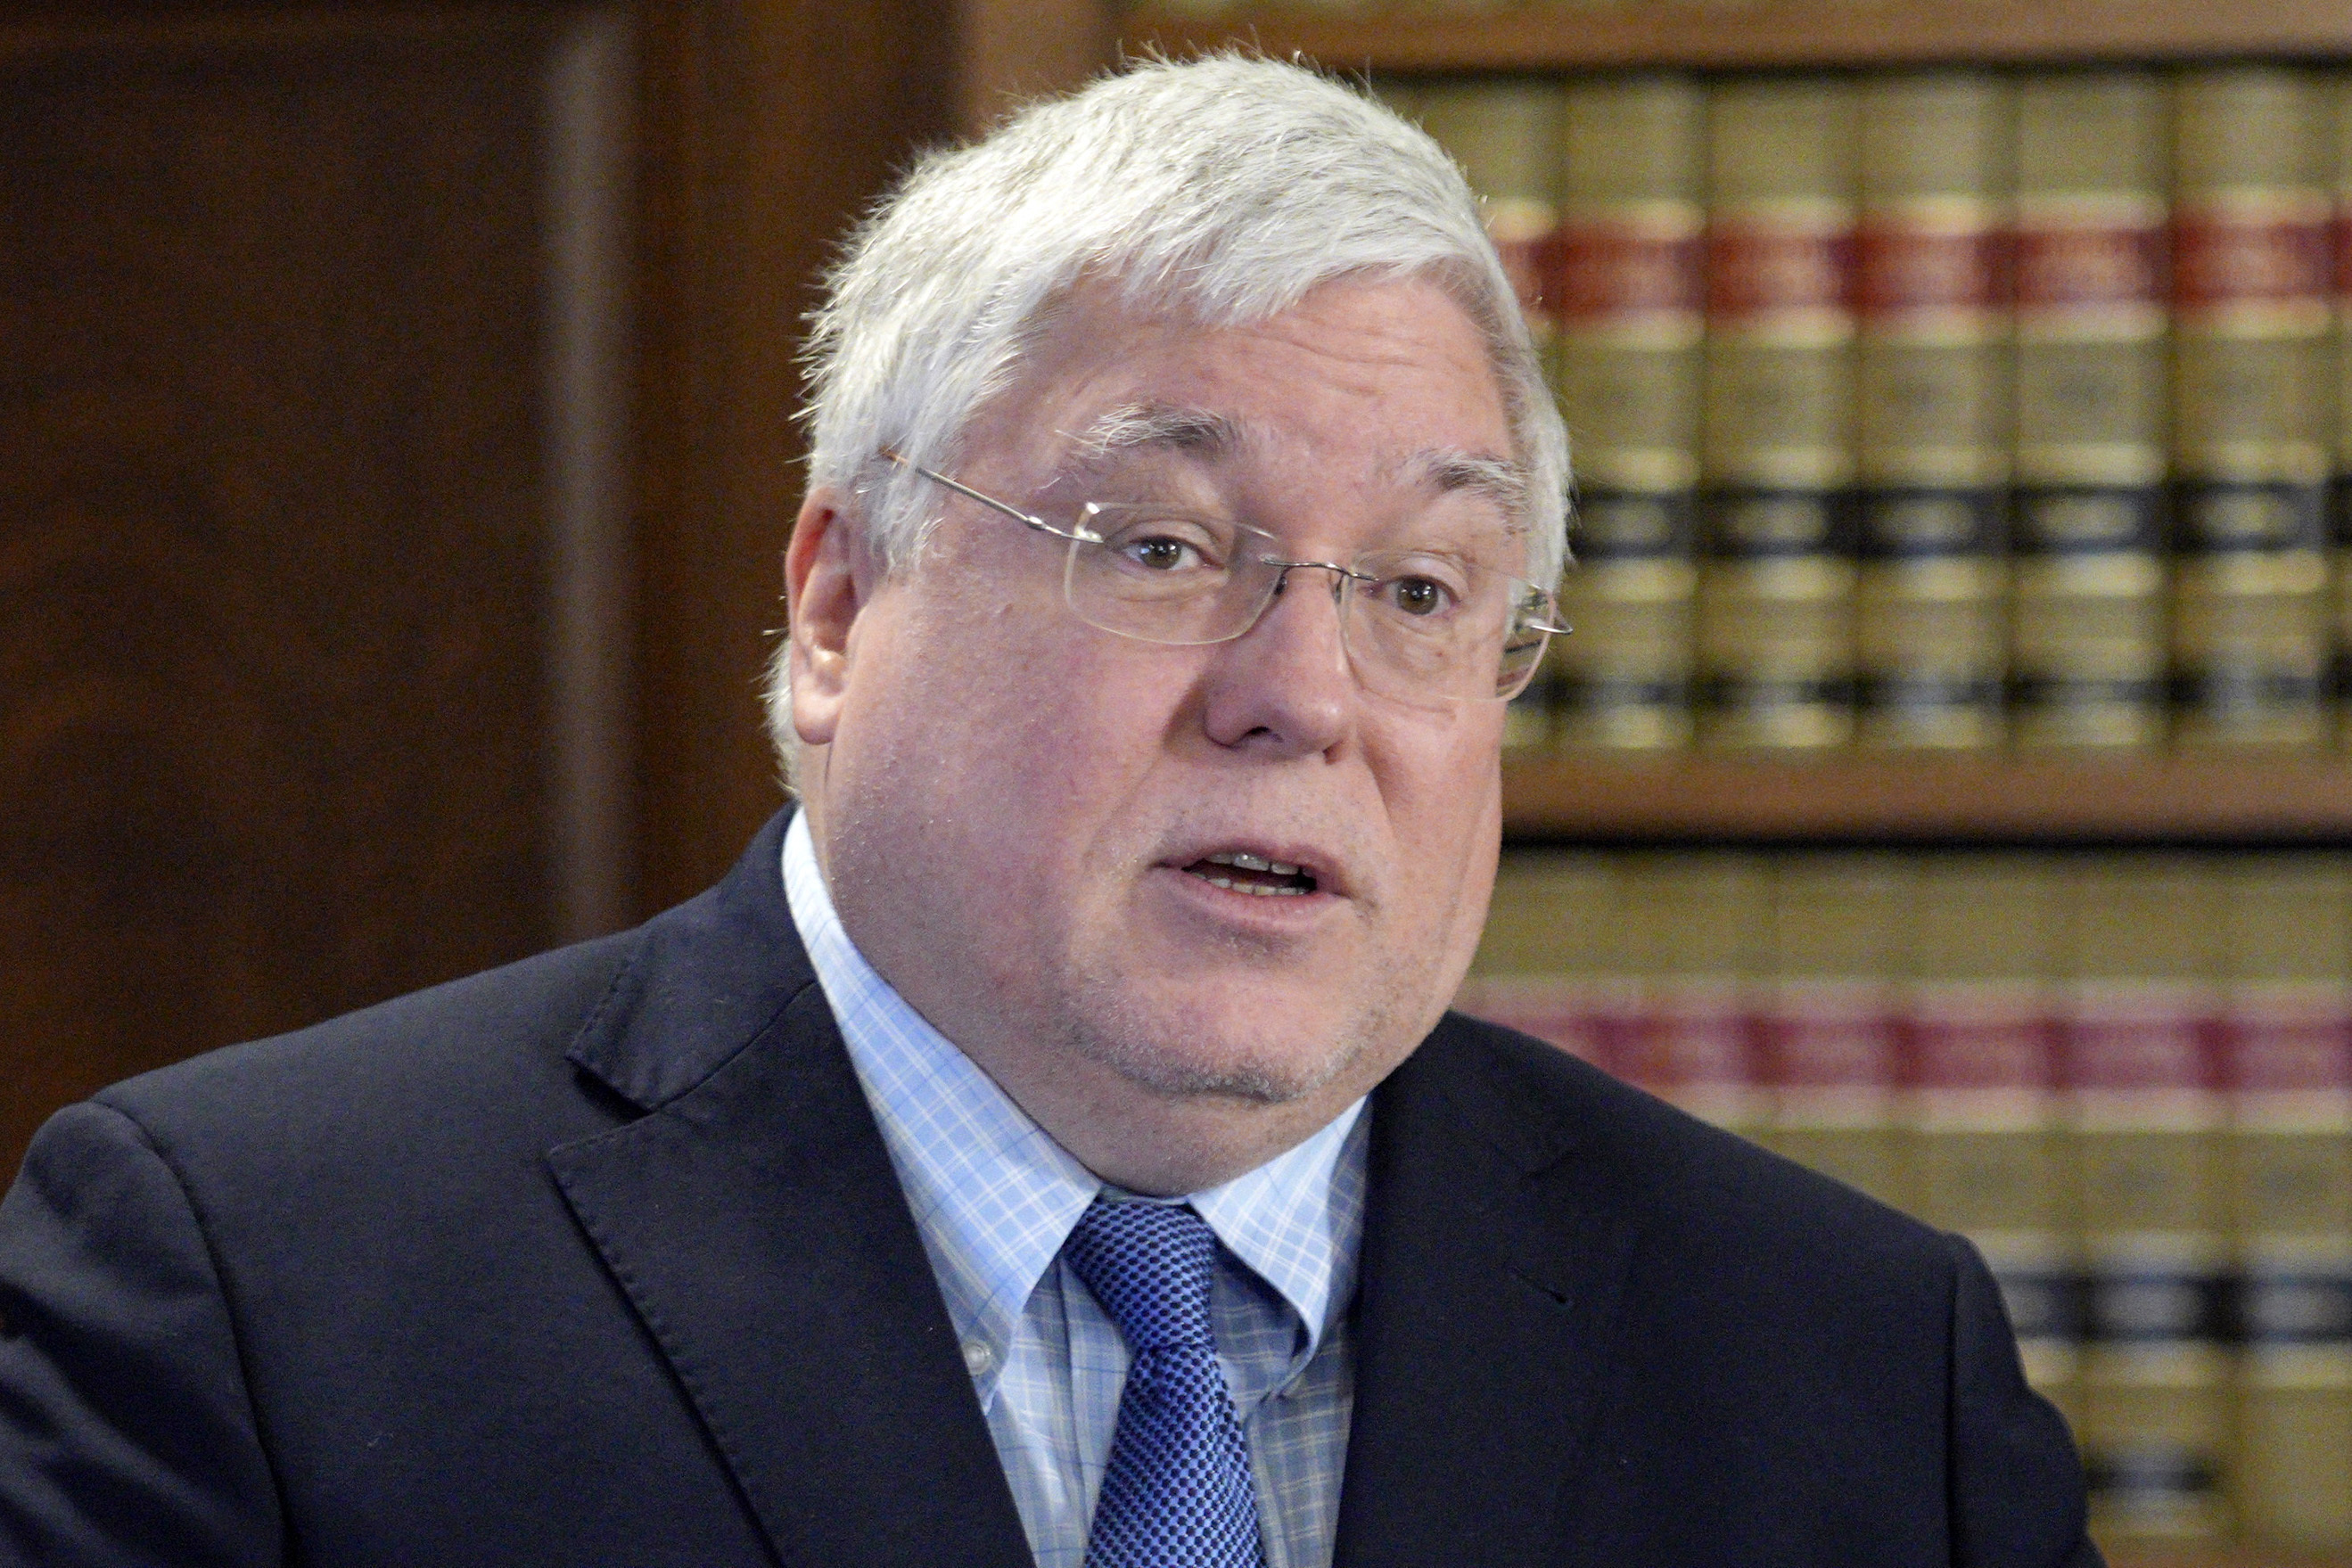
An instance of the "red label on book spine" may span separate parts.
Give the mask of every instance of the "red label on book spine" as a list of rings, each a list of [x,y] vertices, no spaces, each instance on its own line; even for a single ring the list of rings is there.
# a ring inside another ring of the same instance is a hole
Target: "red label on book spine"
[[[1857,240],[1858,299],[1865,323],[1897,323],[1908,316],[1990,311],[2000,299],[2000,256],[1997,235],[1988,227],[1966,227],[1874,217],[1862,228]]]
[[[2340,301],[2352,301],[2352,201],[2340,202],[2335,212],[2331,226],[2335,287]]]
[[[2230,307],[2297,305],[2326,298],[2336,277],[2332,216],[2324,202],[2283,192],[2274,199],[2212,200],[2182,207],[2173,226],[2173,289],[2176,307],[2191,313]]]
[[[1484,977],[1466,982],[1454,1005],[1463,1012],[1528,1034],[1607,1070],[1612,1070],[1617,1038],[1626,1031],[1628,1016],[1633,1011],[1602,982],[1546,977]]]
[[[2077,998],[2063,1022],[2064,1079],[2076,1092],[2150,1091],[2197,1092],[2216,1089],[2208,1016],[2195,995],[2165,986],[2107,989]]]
[[[1828,219],[1735,215],[1718,218],[1708,231],[1706,241],[1706,311],[1718,323],[1741,323],[1794,312],[1846,311],[1852,308],[1854,246],[1851,228]]]
[[[2158,306],[2163,302],[2168,235],[2159,224],[2124,221],[2063,223],[2046,219],[2017,229],[2013,244],[2015,299],[2021,314],[2054,315]]]
[[[1701,242],[1697,234],[1687,226],[1648,224],[1631,218],[1571,219],[1562,227],[1553,252],[1552,283],[1549,291],[1563,327],[1603,327],[1621,322],[1695,317],[1703,305]]]
[[[1901,1078],[1897,1034],[1884,988],[1800,985],[1781,987],[1758,1021],[1761,1060],[1771,1083],[1787,1088],[1893,1089]]]
[[[2055,1025],[2041,998],[2022,988],[1954,988],[1915,996],[1905,1029],[1910,1075],[1914,1086],[1926,1091],[2000,1091],[2031,1093],[2052,1092],[2057,1085]]]
[[[1665,982],[1654,992],[1645,1019],[1620,1042],[1616,1067],[1622,1076],[1663,1096],[1678,1099],[1693,1093],[1747,1093],[1756,1082],[1751,1021],[1744,998],[1736,988],[1713,984]]]
[[[2334,988],[2284,988],[2238,997],[2222,1014],[2217,1033],[2221,1073],[2228,1088],[2245,1093],[2342,1092],[2352,1090],[2352,1001]]]

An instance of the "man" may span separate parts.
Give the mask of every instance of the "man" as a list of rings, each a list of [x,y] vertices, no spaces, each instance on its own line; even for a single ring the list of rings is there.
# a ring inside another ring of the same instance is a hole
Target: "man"
[[[0,1558],[57,1563],[1856,1563],[2087,1564],[2079,1473],[2061,1424],[2024,1386],[1992,1284],[1968,1248],[1712,1131],[1530,1040],[1444,1013],[1482,925],[1497,852],[1500,710],[1542,651],[1562,549],[1563,437],[1468,192],[1427,139],[1340,88],[1274,62],[1145,66],[921,167],[847,251],[815,333],[812,481],[787,559],[792,627],[776,681],[777,727],[803,797],[717,890],[630,933],[131,1082],[52,1122],[0,1218]]]

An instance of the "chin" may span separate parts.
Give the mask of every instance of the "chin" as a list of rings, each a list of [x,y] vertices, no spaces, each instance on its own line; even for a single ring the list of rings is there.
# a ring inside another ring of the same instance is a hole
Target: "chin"
[[[1139,1087],[1170,1098],[1213,1099],[1270,1106],[1289,1104],[1320,1094],[1391,1041],[1384,1013],[1306,1018],[1296,1009],[1250,1009],[1245,1018],[1231,994],[1186,1004],[1174,998],[1138,998],[1132,991],[1105,987],[1093,991],[1072,1014],[1065,1045],[1075,1054],[1106,1066]],[[1264,1020],[1272,1015],[1289,1026],[1270,1030]]]

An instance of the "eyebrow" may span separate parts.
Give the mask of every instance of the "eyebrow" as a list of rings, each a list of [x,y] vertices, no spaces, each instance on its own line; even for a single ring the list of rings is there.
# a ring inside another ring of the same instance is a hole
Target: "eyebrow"
[[[1174,453],[1211,462],[1234,454],[1250,444],[1244,427],[1225,415],[1195,408],[1148,402],[1123,405],[1105,412],[1071,437],[1087,461],[1093,464],[1141,452]],[[1447,448],[1431,448],[1414,454],[1401,466],[1443,494],[1468,492],[1488,499],[1516,527],[1523,521],[1530,485],[1525,465],[1514,460]]]
[[[1234,421],[1209,411],[1153,403],[1123,404],[1099,415],[1072,437],[1086,457],[1096,462],[1144,451],[1171,452],[1212,461],[1234,453],[1246,444],[1244,434]]]
[[[1529,479],[1525,465],[1516,461],[1450,449],[1429,449],[1417,454],[1409,461],[1408,469],[1417,468],[1441,493],[1469,492],[1486,497],[1515,525],[1523,521],[1529,494]]]

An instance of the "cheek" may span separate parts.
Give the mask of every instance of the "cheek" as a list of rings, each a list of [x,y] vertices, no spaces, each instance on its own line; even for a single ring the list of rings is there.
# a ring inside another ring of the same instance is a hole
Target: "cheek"
[[[1467,713],[1460,725],[1444,731],[1418,731],[1388,750],[1381,791],[1398,846],[1404,894],[1421,932],[1442,940],[1460,937],[1465,929],[1474,943],[1491,891],[1500,835],[1499,718],[1482,708]]]
[[[956,840],[977,854],[993,885],[1070,883],[1086,865],[1104,863],[1105,839],[1118,840],[1140,779],[1162,750],[1176,699],[1168,685],[1104,637],[1058,613],[967,598],[926,603],[892,628],[879,662],[882,677],[856,695],[875,745],[861,773],[903,798],[898,814],[911,831]]]

